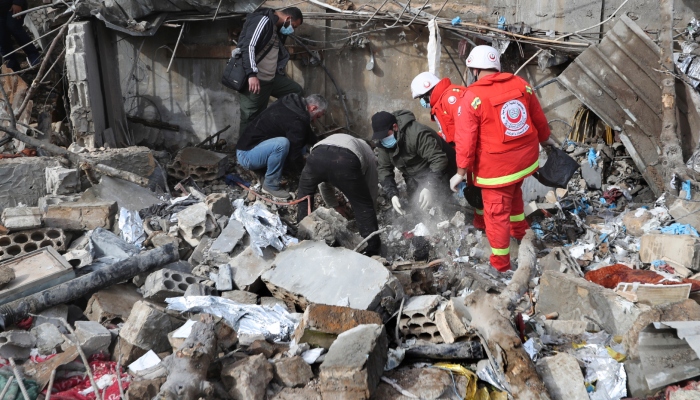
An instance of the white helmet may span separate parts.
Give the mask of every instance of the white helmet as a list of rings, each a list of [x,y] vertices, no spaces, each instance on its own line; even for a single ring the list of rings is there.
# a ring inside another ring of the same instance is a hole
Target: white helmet
[[[422,72],[416,76],[413,80],[411,84],[412,97],[415,99],[423,95],[432,89],[436,85],[440,82],[440,79],[433,74],[429,72]]]
[[[484,45],[480,45],[473,48],[466,61],[467,68],[486,69],[497,69],[500,73],[501,69],[499,53],[494,47]]]

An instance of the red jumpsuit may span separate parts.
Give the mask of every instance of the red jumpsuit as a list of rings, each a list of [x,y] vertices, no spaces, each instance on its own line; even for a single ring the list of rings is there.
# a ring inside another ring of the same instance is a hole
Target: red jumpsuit
[[[475,176],[475,185],[482,188],[487,237],[492,248],[491,265],[501,272],[510,270],[510,237],[522,239],[528,226],[525,220],[521,188],[523,179],[537,171],[539,164],[539,144],[549,139],[550,131],[546,118],[532,89],[523,79],[508,73],[496,73],[480,79],[469,87],[466,94],[460,99],[457,110],[455,139],[458,167],[465,169]]]
[[[440,134],[444,140],[454,146],[455,128],[455,119],[459,102],[467,91],[466,87],[452,84],[449,78],[443,78],[433,89],[430,97],[431,113],[431,117],[438,125]],[[483,214],[483,209],[475,209],[473,225],[478,229],[485,230],[485,224]],[[473,182],[472,177],[468,175],[468,184],[472,186]]]

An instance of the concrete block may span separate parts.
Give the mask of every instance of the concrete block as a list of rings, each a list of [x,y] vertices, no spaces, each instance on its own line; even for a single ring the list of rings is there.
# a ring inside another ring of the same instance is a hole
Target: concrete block
[[[218,291],[212,287],[202,284],[190,284],[184,294],[185,297],[190,296],[214,296],[218,295]]]
[[[223,262],[228,262],[229,254],[244,236],[246,233],[244,226],[236,220],[230,219],[228,223],[219,236],[214,241],[210,247],[208,257],[217,261],[222,258]]]
[[[421,296],[415,296],[409,299],[406,303],[401,317],[399,323],[399,327],[406,338],[416,338],[434,343],[443,343],[444,340],[438,327],[435,322],[434,318],[435,312],[439,304],[440,297],[436,295],[425,295]],[[442,328],[449,330],[449,325]]]
[[[233,282],[236,288],[253,292],[257,292],[262,289],[264,284],[261,279],[261,275],[266,271],[272,268],[277,253],[273,248],[269,247],[263,249],[263,257],[258,257],[250,246],[245,249],[245,250],[230,260],[229,263],[232,269]]]
[[[44,219],[45,225],[48,227],[60,228],[66,230],[77,230],[82,231],[100,228],[111,229],[117,212],[117,207],[115,202],[105,202],[87,203],[77,202],[75,203],[65,203],[48,206]]]
[[[678,198],[670,205],[669,210],[670,215],[674,218],[676,222],[683,224],[689,224],[696,229],[700,229],[700,204],[696,201],[689,201]]]
[[[642,262],[647,263],[657,260],[663,260],[672,266],[678,265],[692,270],[697,272],[700,271],[700,239],[690,235],[675,235],[653,234],[642,235],[639,254]]]
[[[201,239],[206,233],[211,232],[215,229],[216,225],[212,217],[209,217],[209,212],[207,206],[202,203],[197,203],[186,208],[178,213],[177,212],[178,224],[178,230],[183,239],[189,243],[193,247],[198,245]]]
[[[153,305],[144,301],[138,301],[135,304],[128,318],[119,333],[119,336],[127,342],[146,351],[151,350],[157,353],[163,352],[169,350],[170,346],[167,336],[168,332],[172,331],[178,326],[173,326],[171,319],[168,315],[158,309]]]
[[[217,179],[224,175],[228,162],[226,155],[198,148],[188,147],[183,149],[178,153],[173,161],[167,168],[168,174],[181,180],[190,177],[197,181],[209,181]]]
[[[101,290],[92,295],[88,302],[84,313],[89,320],[97,322],[101,324],[117,324],[127,320],[135,303],[144,298],[137,292],[136,287],[132,284],[128,283],[111,286],[109,288]]]
[[[142,291],[144,298],[155,301],[162,302],[169,297],[178,297],[183,296],[190,285],[203,283],[206,280],[186,273],[166,269],[162,269],[149,274],[143,287]]]
[[[384,326],[375,324],[358,326],[340,334],[336,340],[331,346],[320,367],[319,384],[323,399],[369,399],[379,384],[387,358],[388,342]]]
[[[221,374],[223,382],[232,398],[236,400],[264,400],[267,386],[273,378],[273,365],[262,355],[255,355],[244,359],[223,368]]]
[[[52,247],[57,251],[61,252],[65,250],[67,241],[63,230],[56,228],[43,228],[27,231],[16,232],[4,235],[0,235],[0,260],[5,260],[14,257],[30,253],[40,248],[48,247]]]
[[[2,212],[2,225],[10,231],[28,230],[29,229],[40,228],[42,225],[42,211],[37,207],[13,207],[11,208],[5,208]]]
[[[216,215],[221,215],[229,217],[232,215],[234,210],[232,205],[232,201],[227,193],[212,193],[205,198],[205,203],[211,212]]]
[[[7,358],[12,357],[18,360],[23,360],[29,358],[32,348],[36,347],[36,337],[29,332],[16,330],[1,332],[0,335],[0,357],[7,359]]]
[[[149,177],[154,173],[157,163],[151,151],[148,147],[138,146],[131,146],[123,148],[113,148],[97,151],[82,153],[81,156],[85,158],[92,164],[98,163],[102,164],[133,173],[142,177]],[[97,174],[98,178],[101,175]]]
[[[341,246],[350,249],[354,249],[363,239],[357,234],[348,229],[348,222],[343,216],[333,209],[319,207],[300,222],[298,228],[297,237],[302,240],[322,240],[331,246],[337,243]]]
[[[340,301],[346,299],[349,307],[364,310],[378,311],[383,317],[391,315],[398,307],[398,303],[403,296],[403,290],[398,281],[380,262],[348,249],[342,248],[332,248],[320,241],[305,241],[296,245],[292,245],[278,255],[275,261],[275,267],[262,274],[262,279],[274,297],[293,302],[303,310],[311,303],[336,305]]]
[[[74,278],[75,272],[69,263],[55,250],[51,247],[46,247],[23,255],[16,256],[8,260],[1,262],[0,266],[8,267],[13,269],[16,278],[0,291],[0,304],[8,303],[12,301],[41,291],[60,284]]]
[[[79,176],[77,169],[69,169],[61,167],[52,167],[45,170],[46,183],[47,193],[55,195],[62,195],[79,192],[81,188]]]
[[[32,207],[37,205],[40,198],[46,195],[46,185],[44,172],[47,167],[56,167],[61,165],[56,157],[23,157],[21,158],[3,159],[0,165],[0,212],[6,208],[17,206],[21,204]]]
[[[223,264],[218,267],[218,271],[217,275],[216,284],[217,290],[222,291],[230,291],[233,289],[232,274],[231,267],[227,264]]]
[[[455,227],[457,228],[461,228],[466,225],[465,224],[465,215],[461,212],[459,211],[455,213],[454,217],[450,220],[450,224]]]
[[[642,313],[648,311],[651,307],[641,304],[634,304],[620,297],[612,290],[604,288],[596,284],[574,276],[554,271],[544,271],[540,279],[540,291],[536,310],[544,314],[557,311],[561,320],[589,321],[586,317],[599,322],[605,331],[614,335],[623,335],[631,328]]]
[[[354,309],[347,307],[326,305],[322,304],[311,304],[306,309],[301,320],[294,333],[293,338],[296,343],[307,343],[313,347],[322,347],[328,350],[339,334],[361,325],[371,324],[382,325],[382,320],[380,315],[372,311]]]
[[[82,194],[70,194],[66,195],[47,195],[40,198],[37,203],[37,207],[38,207],[44,212],[46,211],[49,205],[53,205],[68,202],[76,202],[80,200]]]
[[[32,328],[31,332],[36,338],[36,346],[38,349],[40,354],[45,355],[51,354],[65,342],[62,334],[56,326],[50,323],[45,323]]]
[[[454,299],[450,299],[446,304],[444,309],[440,309],[435,312],[434,320],[442,338],[445,343],[453,343],[460,338],[468,335],[468,330],[455,309]]]
[[[112,338],[110,331],[97,322],[91,321],[77,321],[75,324],[75,336],[86,355],[90,355],[98,353],[108,354]]]
[[[279,384],[288,387],[304,387],[314,376],[312,371],[310,365],[305,362],[301,356],[295,356],[290,358],[285,358],[275,361],[274,366],[274,378]]]
[[[538,373],[542,379],[552,399],[553,400],[589,400],[589,396],[583,383],[584,379],[581,369],[575,357],[566,353],[558,353],[557,355],[540,359],[536,364],[536,368]]]
[[[221,292],[221,297],[230,300],[243,304],[257,304],[258,300],[257,294],[245,291],[237,290]]]

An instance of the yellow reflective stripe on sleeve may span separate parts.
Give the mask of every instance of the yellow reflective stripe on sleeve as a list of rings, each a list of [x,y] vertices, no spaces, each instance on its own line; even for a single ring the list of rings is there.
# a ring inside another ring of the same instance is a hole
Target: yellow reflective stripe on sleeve
[[[524,220],[525,218],[524,212],[520,214],[516,215],[511,215],[510,217],[510,221],[513,222],[519,222]]]
[[[510,248],[508,248],[510,247],[501,249],[495,248],[491,248],[493,254],[499,256],[509,255]]]
[[[530,86],[526,85],[525,88],[528,94],[532,94],[532,88]]]
[[[475,209],[475,213],[478,215],[483,215],[484,213],[483,209]]]
[[[515,173],[506,176],[494,178],[487,178],[477,177],[475,182],[488,186],[492,186],[505,184],[513,182],[518,180],[526,176],[533,171],[538,168],[539,164],[539,160],[536,160],[533,164],[525,169]]]
[[[479,108],[478,107],[481,103],[481,101],[479,97],[477,97],[472,101],[471,106],[475,109]]]

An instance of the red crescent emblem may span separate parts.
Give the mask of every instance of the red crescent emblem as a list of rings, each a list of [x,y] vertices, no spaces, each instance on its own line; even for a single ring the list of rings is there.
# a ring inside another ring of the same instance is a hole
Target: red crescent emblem
[[[429,88],[430,86],[430,82],[428,81],[424,81],[423,87],[424,86],[425,88]]]

